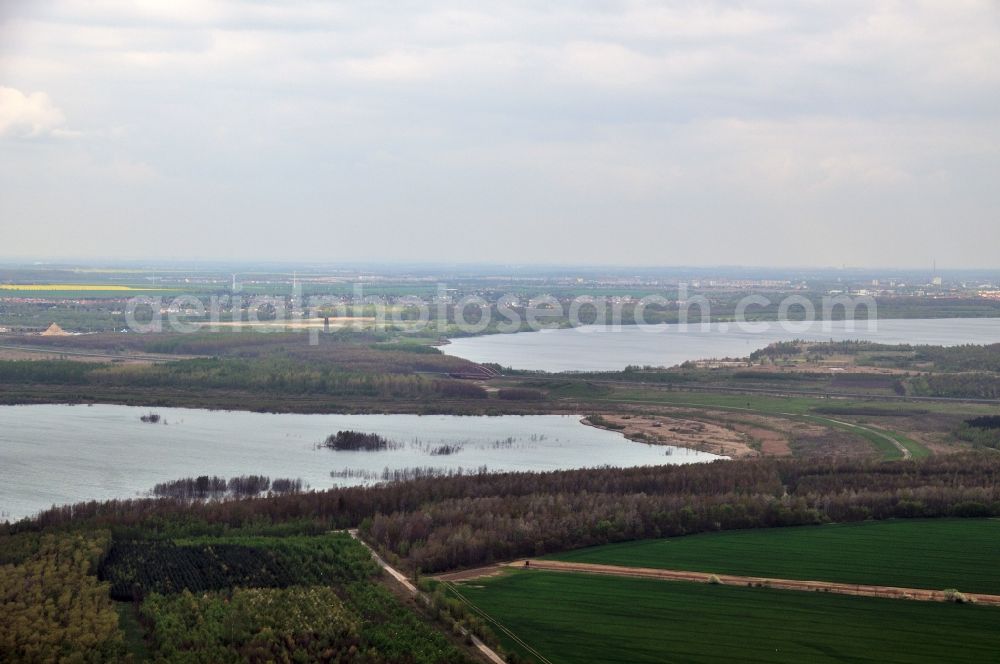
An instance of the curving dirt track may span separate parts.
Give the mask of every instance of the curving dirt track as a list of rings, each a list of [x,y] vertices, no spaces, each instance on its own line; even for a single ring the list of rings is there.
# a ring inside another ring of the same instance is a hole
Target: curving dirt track
[[[954,601],[953,597],[941,590],[933,590],[817,581],[768,578],[649,568],[619,566],[531,559],[507,563],[507,567],[535,570],[584,573],[681,581],[764,587],[786,590],[825,592],[850,595],[926,601]],[[978,604],[1000,606],[1000,595],[961,593],[965,598]],[[491,575],[497,568],[491,567],[457,573],[464,576],[462,580]]]

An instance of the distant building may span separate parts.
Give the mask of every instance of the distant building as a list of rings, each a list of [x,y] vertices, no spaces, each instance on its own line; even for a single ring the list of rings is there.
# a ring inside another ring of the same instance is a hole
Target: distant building
[[[696,368],[718,369],[727,368],[737,368],[746,367],[750,365],[749,361],[741,360],[702,360],[693,362]]]

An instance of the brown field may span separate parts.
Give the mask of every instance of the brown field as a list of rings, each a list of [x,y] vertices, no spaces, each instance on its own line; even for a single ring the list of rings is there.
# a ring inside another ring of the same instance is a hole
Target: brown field
[[[0,361],[15,360],[47,360],[70,359],[66,356],[54,351],[47,350],[41,351],[7,348],[0,347]],[[106,362],[107,360],[100,357],[72,357],[72,359],[87,362]]]
[[[787,456],[791,454],[788,440],[784,435],[773,430],[760,427],[741,425],[734,425],[737,429],[748,435],[752,439],[758,442],[760,447],[760,453],[764,456]]]

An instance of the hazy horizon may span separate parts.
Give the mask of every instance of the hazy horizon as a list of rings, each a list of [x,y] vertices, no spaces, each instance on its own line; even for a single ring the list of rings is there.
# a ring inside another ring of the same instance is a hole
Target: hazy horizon
[[[557,266],[923,270],[998,269],[1000,187],[1000,4],[986,0],[957,3],[848,2],[822,5],[775,1],[754,3],[561,3],[540,8],[532,3],[417,3],[392,7],[328,3],[252,1],[134,3],[57,0],[0,4],[0,258],[27,261],[204,261]]]
[[[857,279],[880,278],[925,278],[929,280],[934,276],[974,278],[1000,278],[1000,267],[983,267],[913,266],[735,265],[695,265],[587,263],[550,263],[534,262],[508,263],[484,261],[468,262],[356,260],[255,260],[249,259],[106,257],[11,258],[0,255],[0,268],[102,271],[106,269],[128,271],[156,270],[173,271],[195,270],[265,274],[270,273],[291,275],[298,269],[300,276],[349,272],[389,275],[427,275],[454,272],[478,276],[502,276],[507,273],[524,277],[542,275],[564,278],[573,275],[633,276],[671,278],[818,278],[840,276]]]

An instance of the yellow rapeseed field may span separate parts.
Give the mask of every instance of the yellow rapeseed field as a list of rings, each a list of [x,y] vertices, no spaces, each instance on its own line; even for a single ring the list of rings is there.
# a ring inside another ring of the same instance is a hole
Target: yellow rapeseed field
[[[168,290],[170,289],[148,288],[137,288],[128,286],[116,285],[84,284],[0,284],[0,290],[25,291],[137,291],[160,290]]]

